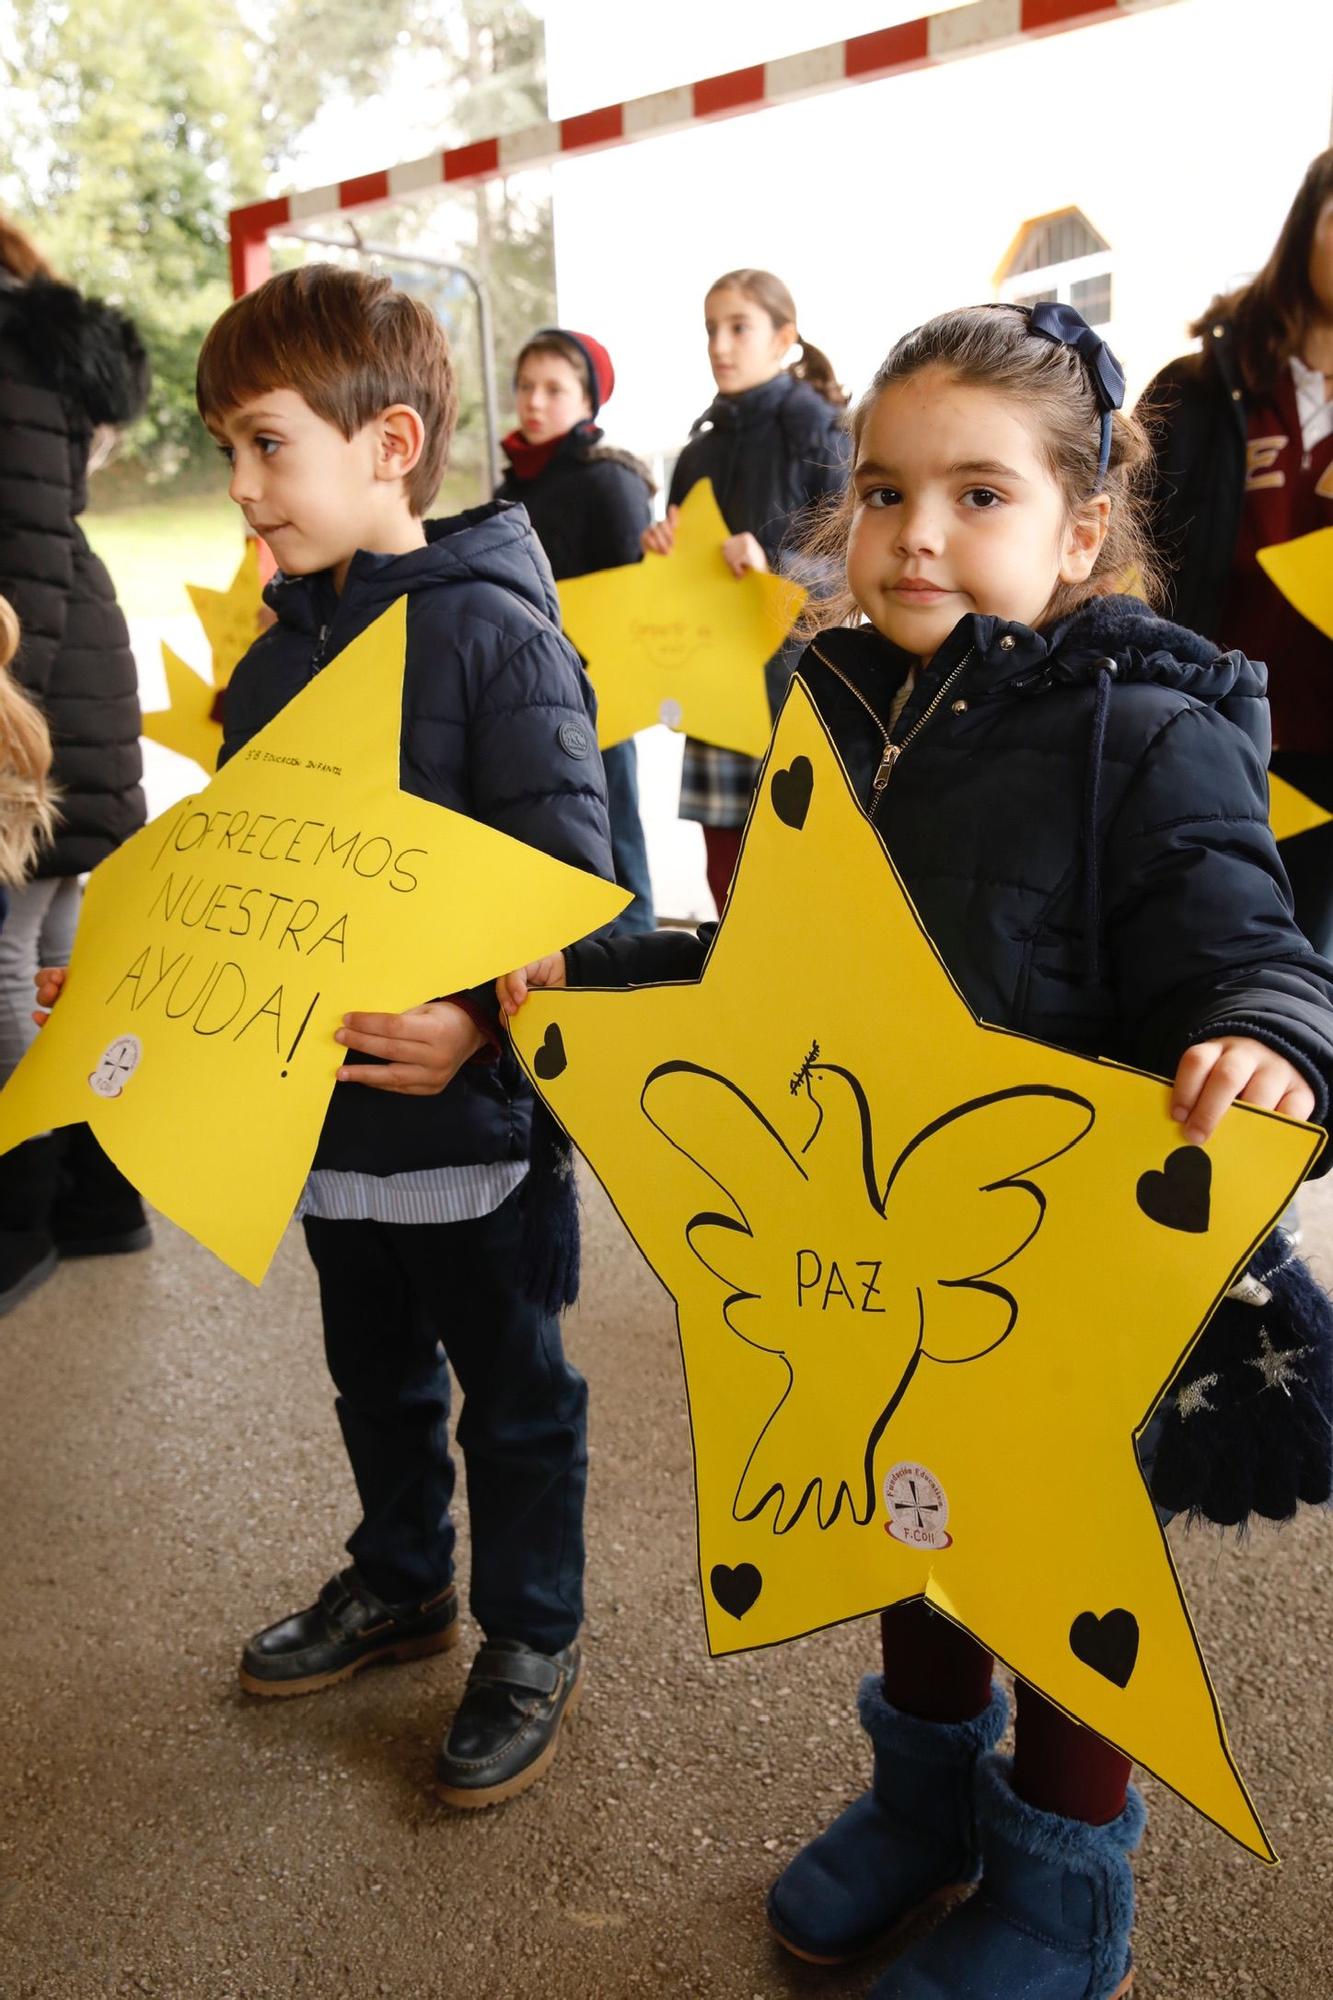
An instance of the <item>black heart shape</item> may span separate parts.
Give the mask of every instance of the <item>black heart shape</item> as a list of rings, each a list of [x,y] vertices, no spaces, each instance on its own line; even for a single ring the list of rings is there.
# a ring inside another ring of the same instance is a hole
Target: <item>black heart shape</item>
[[[567,1066],[568,1060],[559,1025],[552,1022],[548,1027],[543,1042],[534,1059],[533,1068],[538,1078],[544,1081],[551,1081],[559,1077]]]
[[[710,1585],[714,1596],[721,1607],[737,1620],[741,1619],[757,1600],[762,1589],[763,1580],[760,1571],[752,1564],[742,1563],[734,1569],[722,1564],[714,1565],[710,1575]]]
[[[1090,1611],[1081,1612],[1070,1627],[1069,1643],[1074,1656],[1120,1688],[1126,1687],[1135,1668],[1139,1643],[1139,1630],[1136,1618],[1127,1610],[1116,1607],[1100,1618]]]
[[[1168,1228],[1190,1233],[1207,1233],[1210,1219],[1211,1158],[1201,1147],[1185,1146],[1176,1149],[1167,1157],[1162,1171],[1147,1171],[1138,1179],[1136,1195],[1138,1206],[1149,1218]]]
[[[775,812],[784,823],[799,831],[804,825],[813,788],[813,769],[810,760],[804,756],[797,756],[787,769],[777,771],[771,779],[770,794]]]

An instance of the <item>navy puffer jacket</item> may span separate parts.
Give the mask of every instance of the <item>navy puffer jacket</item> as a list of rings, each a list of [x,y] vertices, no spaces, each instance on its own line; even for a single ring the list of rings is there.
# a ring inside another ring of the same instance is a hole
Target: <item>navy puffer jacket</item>
[[[0,590],[19,614],[23,634],[14,673],[47,714],[53,742],[53,777],[61,792],[57,833],[38,856],[39,876],[73,876],[96,866],[145,822],[138,679],[126,624],[107,570],[88,544],[78,518],[87,505],[87,472],[94,427],[128,424],[144,406],[150,377],[145,352],[132,322],[114,308],[46,278],[19,285],[0,273]]]
[[[1166,622],[1132,598],[1102,598],[1044,634],[982,615],[964,619],[920,678],[892,734],[902,751],[878,792],[892,700],[913,661],[868,627],[827,632],[805,651],[799,668],[930,935],[970,1006],[981,1019],[1090,1056],[1106,1056],[1170,1076],[1187,1045],[1225,1033],[1252,1036],[1287,1055],[1316,1091],[1315,1121],[1326,1121],[1333,1087],[1333,967],[1316,956],[1294,922],[1285,874],[1268,823],[1266,669]],[[570,984],[616,984],[698,976],[708,932],[584,943],[570,951]]]
[[[603,773],[596,747],[595,701],[576,654],[558,630],[558,604],[548,565],[523,508],[492,504],[451,519],[426,523],[427,547],[395,557],[358,552],[339,596],[329,574],[275,578],[264,595],[279,621],[250,648],[226,690],[223,757],[225,762],[397,598],[408,596],[401,777],[404,789],[606,879],[612,876]],[[425,1098],[390,1095],[350,1086],[336,1087],[314,1164],[320,1168],[381,1174],[528,1157],[532,1099],[508,1046],[498,1060],[469,1062],[442,1094]],[[471,996],[495,1018],[492,987]]]

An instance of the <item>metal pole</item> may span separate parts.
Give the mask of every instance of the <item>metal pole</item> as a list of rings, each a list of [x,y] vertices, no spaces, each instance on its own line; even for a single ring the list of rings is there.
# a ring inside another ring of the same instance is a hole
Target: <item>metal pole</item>
[[[472,293],[477,313],[482,384],[483,410],[487,446],[485,500],[490,500],[501,475],[500,426],[492,312],[488,288],[466,267],[430,254],[362,241],[354,230],[351,240],[309,232],[285,230],[274,232],[319,246],[346,250],[401,263],[411,263],[462,279]]]

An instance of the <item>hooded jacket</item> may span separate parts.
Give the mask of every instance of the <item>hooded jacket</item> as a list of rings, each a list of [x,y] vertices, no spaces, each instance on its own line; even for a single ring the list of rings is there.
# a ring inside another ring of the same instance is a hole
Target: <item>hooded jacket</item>
[[[1266,669],[1161,619],[1131,598],[1099,598],[1045,633],[983,615],[963,620],[920,677],[891,735],[901,752],[885,777],[889,708],[914,660],[867,627],[826,632],[807,648],[798,667],[928,933],[977,1017],[1088,1056],[1104,1056],[1170,1076],[1187,1045],[1226,1033],[1256,1037],[1288,1057],[1316,1091],[1315,1121],[1327,1118],[1333,1082],[1333,967],[1317,957],[1294,923],[1287,880],[1268,823]],[[586,941],[568,953],[570,984],[622,984],[699,976],[711,927],[699,935],[659,933],[646,940]]]
[[[308,577],[276,576],[264,594],[279,621],[255,642],[236,669],[225,698],[222,766],[395,600],[407,595],[407,644],[402,706],[401,783],[406,792],[475,819],[575,867],[611,879],[604,778],[597,753],[594,697],[576,655],[558,630],[558,605],[550,570],[523,508],[494,504],[426,525],[427,547],[397,556],[357,552],[339,596],[327,571]],[[379,1174],[528,1158],[532,1098],[507,1045],[496,1060],[467,1063],[445,1090],[432,1098],[390,1095],[345,1085],[335,1089],[314,1163],[316,1168]],[[471,996],[475,1008],[495,1014],[493,989],[486,986]]]
[[[94,427],[129,423],[143,408],[149,369],[137,332],[128,317],[66,285],[39,278],[19,285],[0,275],[0,592],[14,604],[23,629],[15,676],[38,699],[49,721],[54,749],[53,777],[62,794],[57,835],[38,860],[37,875],[66,876],[92,869],[144,823],[138,680],[126,624],[105,566],[89,547],[77,518],[87,503],[87,466]]]
[[[640,535],[651,524],[653,482],[646,468],[628,454],[602,444],[602,432],[590,423],[580,423],[561,439],[547,463],[533,478],[521,478],[511,465],[497,487],[497,497],[525,505],[557,581],[635,563],[641,559]]]

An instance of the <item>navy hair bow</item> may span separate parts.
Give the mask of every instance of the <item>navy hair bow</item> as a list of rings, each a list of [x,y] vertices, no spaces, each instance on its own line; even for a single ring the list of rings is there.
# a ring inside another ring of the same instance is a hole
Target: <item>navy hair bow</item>
[[[1126,383],[1120,363],[1110,348],[1073,306],[1055,301],[1042,301],[1026,310],[1033,333],[1074,350],[1084,363],[1101,411],[1101,431],[1097,485],[1100,490],[1108,467],[1112,435],[1112,413],[1123,407]]]

